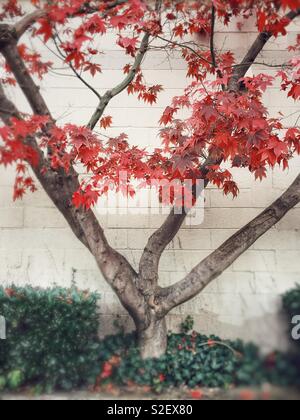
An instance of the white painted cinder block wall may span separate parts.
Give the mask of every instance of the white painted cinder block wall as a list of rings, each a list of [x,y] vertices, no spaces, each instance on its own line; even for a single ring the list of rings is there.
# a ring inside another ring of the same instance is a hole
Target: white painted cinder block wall
[[[287,341],[284,337],[285,324],[280,313],[280,296],[286,290],[294,286],[300,279],[300,208],[295,208],[273,229],[262,238],[199,297],[174,311],[169,317],[169,328],[176,329],[182,320],[189,314],[195,318],[197,329],[206,334],[214,333],[226,338],[242,338],[255,341],[266,350],[286,347]],[[128,326],[127,318],[117,299],[103,281],[92,257],[73,236],[65,221],[42,190],[18,202],[12,202],[13,170],[0,167],[0,283],[46,287],[56,284],[68,287],[74,280],[80,288],[88,288],[101,291],[101,314],[105,332],[113,332],[113,321],[118,313]],[[238,199],[233,201],[214,188],[207,188],[205,219],[201,226],[190,228],[184,227],[165,254],[161,262],[160,273],[162,285],[168,285],[180,279],[196,264],[280,195],[299,173],[300,159],[294,159],[288,172],[275,171],[270,173],[268,179],[261,183],[255,181],[247,171],[239,170],[236,175],[241,191]],[[173,96],[180,94],[186,85],[185,64],[177,55],[168,60],[164,53],[155,51],[149,54],[143,65],[144,72],[149,83],[162,84],[165,88],[156,105],[151,108],[124,94],[112,101],[107,114],[113,115],[114,127],[109,134],[128,133],[131,143],[152,147],[159,144],[158,133],[158,121],[162,112]],[[41,90],[53,113],[60,123],[73,122],[81,125],[87,122],[98,101],[75,78],[49,75],[41,85]],[[147,238],[162,222],[163,216],[136,216],[99,215],[105,228],[110,242],[136,266]],[[106,35],[101,42],[106,54],[99,58],[104,73],[95,79],[94,84],[101,92],[115,85],[122,77],[122,69],[129,61],[116,46],[112,35]],[[235,49],[236,55],[241,57],[256,36],[251,24],[238,34],[235,24],[217,34],[221,46]],[[293,126],[298,118],[297,105],[282,94],[277,87],[266,93],[265,102],[273,116],[282,111],[287,115],[293,114],[284,120],[286,126]],[[287,59],[287,46],[292,44],[300,27],[295,22],[287,39],[271,41],[260,59],[276,64]],[[21,110],[29,110],[25,100],[20,92],[11,90],[9,94]],[[56,60],[46,49],[42,48],[43,56],[47,59]],[[253,71],[259,73],[264,68],[256,67]],[[264,70],[273,75],[275,70]]]

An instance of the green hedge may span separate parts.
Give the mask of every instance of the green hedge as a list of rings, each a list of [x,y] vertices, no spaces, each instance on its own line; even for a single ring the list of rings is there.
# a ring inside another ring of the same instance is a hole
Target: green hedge
[[[294,316],[300,315],[300,285],[297,285],[295,288],[287,292],[283,297],[283,306],[288,318],[288,328],[290,332],[292,327],[291,322]],[[295,342],[300,346],[300,340],[299,340]]]
[[[0,388],[7,386],[14,389],[20,387],[23,383],[40,384],[48,390],[56,388],[68,390],[93,381],[97,373],[98,337],[97,295],[79,291],[74,287],[69,290],[58,288],[47,290],[34,289],[30,287],[22,288],[11,287],[7,289],[0,288],[0,315],[5,317],[7,324],[7,340],[0,340]]]
[[[300,285],[297,285],[295,288],[287,292],[283,297],[283,304],[284,308],[287,313],[291,318],[296,315],[300,315]]]
[[[100,378],[100,383],[113,384],[120,386],[125,386],[133,383],[140,386],[147,386],[158,392],[171,387],[186,386],[191,389],[202,387],[213,388],[217,387],[226,388],[230,386],[258,386],[268,382],[278,386],[300,386],[300,370],[299,361],[292,355],[283,354],[279,352],[273,353],[267,357],[262,357],[258,347],[252,344],[246,344],[239,340],[235,341],[226,341],[214,336],[209,337],[193,332],[193,334],[169,334],[167,354],[161,358],[146,361],[142,360],[135,345],[134,336],[130,335],[125,336],[121,335],[108,337],[101,343],[100,352],[102,367]]]
[[[24,385],[40,392],[58,389],[69,390],[92,384],[98,388],[107,385],[127,386],[132,384],[148,387],[158,392],[170,387],[186,386],[192,389],[199,387],[218,387],[259,385],[267,382],[282,386],[300,386],[300,364],[298,356],[279,353],[274,353],[265,358],[261,356],[259,349],[252,344],[246,344],[240,341],[223,341],[217,337],[209,337],[193,332],[193,319],[189,316],[181,326],[181,334],[170,334],[168,340],[168,350],[165,356],[154,360],[142,360],[136,347],[135,336],[122,334],[108,337],[101,341],[98,337],[99,327],[97,304],[99,296],[86,292],[80,292],[74,287],[68,290],[58,288],[47,290],[13,287],[8,289],[0,289],[0,314],[7,319],[7,340],[0,342],[0,388],[18,389]],[[298,288],[284,297],[284,307],[294,315],[298,310],[295,302],[299,302],[300,289]]]

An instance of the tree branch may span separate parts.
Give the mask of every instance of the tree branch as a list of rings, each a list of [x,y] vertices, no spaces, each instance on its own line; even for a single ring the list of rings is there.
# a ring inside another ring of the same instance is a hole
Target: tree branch
[[[300,202],[300,174],[284,194],[262,213],[229,239],[209,256],[192,270],[183,280],[168,288],[163,289],[160,294],[161,306],[161,312],[165,314],[175,307],[180,305],[196,296],[211,282],[229,267],[265,233],[277,223],[294,207]]]
[[[241,63],[234,72],[229,85],[229,90],[239,91],[239,81],[243,78],[254,63],[256,59],[263,49],[267,43],[273,36],[273,32],[264,32],[259,34],[259,35],[251,47]],[[292,11],[285,16],[291,21],[295,19],[296,17],[300,15],[300,9],[296,10],[297,11]]]
[[[141,258],[139,271],[141,284],[141,288],[149,290],[154,286],[157,285],[158,279],[158,270],[161,257],[166,248],[176,236],[183,224],[188,214],[184,206],[179,213],[174,207],[163,224],[149,239],[146,248],[145,248]],[[204,180],[204,189],[208,184],[208,180],[205,179],[208,172],[208,167],[211,165],[216,163],[216,159],[207,158],[200,169],[201,174]],[[198,199],[199,195],[194,197]],[[198,194],[202,192],[199,190]]]
[[[167,39],[159,35],[158,35],[155,37],[169,44],[191,51],[193,54],[206,63],[212,66],[213,66],[213,64],[212,62],[208,60],[200,54],[193,48],[189,45],[191,43],[180,43],[176,41]]]
[[[27,15],[22,19],[14,25],[14,30],[16,31],[17,39],[20,39],[25,32],[35,23],[41,18],[45,16],[46,16],[46,12],[41,10],[37,10]]]
[[[216,12],[215,6],[213,4],[212,8],[211,27],[210,45],[210,49],[211,53],[212,63],[213,67],[217,68],[217,64],[215,50],[214,42],[215,30]]]
[[[92,130],[94,129],[100,119],[103,115],[106,108],[111,100],[116,96],[125,90],[133,81],[142,63],[144,57],[147,51],[149,44],[150,34],[146,33],[143,38],[140,48],[137,54],[133,65],[129,73],[123,81],[113,89],[109,90],[103,95],[97,108],[89,122],[88,127]]]
[[[79,79],[91,92],[95,94],[100,101],[101,101],[101,96],[95,88],[87,82],[75,68],[72,64],[73,63],[69,62],[68,65],[72,72],[74,73],[75,77]],[[67,56],[63,54],[63,53],[56,40],[57,37],[59,41],[62,45],[62,42],[60,38],[58,33],[56,32],[55,36],[52,37],[54,44],[60,59],[64,62],[66,62],[66,60]]]
[[[47,12],[44,10],[37,10],[25,16],[13,26],[13,28],[16,34],[17,39],[20,39],[25,32],[34,24],[43,17],[47,16]],[[106,11],[113,9],[118,6],[123,5],[128,1],[126,0],[116,0],[108,3]],[[94,13],[99,12],[99,8],[95,7],[96,8],[88,7],[83,10],[81,10],[76,14],[69,17],[76,17],[76,15],[83,13]]]
[[[53,189],[53,185],[57,185],[59,183],[57,174],[50,169],[49,163],[45,158],[34,137],[31,136],[26,138],[25,143],[36,151],[39,156],[39,161],[37,166],[31,167],[34,173],[48,195],[53,201],[57,201],[56,193]],[[2,105],[0,109],[0,117],[4,124],[8,126],[11,124],[11,118],[12,116],[18,119],[22,120],[22,115],[16,107],[7,97],[1,83],[0,85],[0,101]],[[69,200],[63,201],[60,205],[60,209],[67,219],[72,230],[80,241],[86,246],[88,246],[85,236],[78,224],[74,223],[74,217],[70,218],[66,212],[68,208],[67,204]],[[47,169],[47,174],[44,173],[43,169]]]
[[[43,154],[35,140],[31,138],[34,148],[38,150],[41,160],[39,167],[31,167],[48,195],[63,215],[75,234],[93,254],[104,277],[118,295],[123,305],[131,314],[134,319],[138,318],[138,311],[142,311],[145,302],[135,285],[135,279],[137,275],[127,260],[120,254],[110,247],[100,224],[92,211],[77,210],[72,204],[73,193],[78,190],[80,186],[77,173],[72,167],[68,174],[61,170],[56,172],[51,169],[49,162],[44,160]],[[1,50],[22,90],[29,102],[34,113],[38,115],[48,115],[50,120],[48,131],[55,123],[45,102],[38,88],[34,82],[19,54],[16,41],[11,41],[1,49]],[[6,98],[3,87],[0,92],[1,105],[9,112],[0,112],[0,116],[6,124],[10,124],[10,118],[12,113],[22,118],[16,107]],[[44,165],[49,170],[43,176],[40,165]]]
[[[151,286],[151,282],[155,284],[157,282],[158,274],[158,267],[162,254],[168,245],[176,236],[185,220],[186,214],[184,211],[181,215],[175,214],[174,208],[164,223],[152,236],[149,240],[141,259],[140,266],[140,274],[141,278],[144,282],[147,289]],[[230,89],[239,89],[238,82],[244,76],[266,44],[274,34],[267,34],[260,34],[257,39],[248,52],[241,64],[235,66],[235,71],[230,84]],[[205,174],[207,166],[219,163],[210,155],[202,168],[202,173]],[[300,14],[300,8],[298,11],[290,12],[287,16],[291,21]],[[158,37],[173,44],[183,47],[181,44]],[[197,54],[195,50],[189,47],[188,49]],[[207,186],[208,182],[206,179],[205,183],[205,187]],[[212,54],[212,59],[213,61],[214,52]],[[211,47],[214,45],[211,42]],[[203,59],[201,56],[199,58]]]
[[[0,50],[6,60],[18,83],[23,92],[27,99],[31,107],[34,114],[48,116],[52,119],[51,114],[41,94],[40,95],[40,90],[33,80],[26,67],[19,53],[18,48],[16,42],[10,42]]]

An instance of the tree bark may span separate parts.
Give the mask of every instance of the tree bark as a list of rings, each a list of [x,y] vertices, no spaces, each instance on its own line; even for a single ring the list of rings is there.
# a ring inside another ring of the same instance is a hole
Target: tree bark
[[[174,308],[199,294],[206,286],[226,269],[260,237],[279,221],[284,215],[300,201],[300,174],[293,184],[278,200],[199,264],[183,280],[172,286],[164,289],[159,288],[159,263],[163,252],[181,228],[186,216],[185,210],[179,215],[173,210],[161,228],[155,232],[149,240],[140,262],[139,273],[135,271],[126,259],[110,246],[102,228],[93,212],[75,209],[72,205],[72,195],[79,187],[78,175],[72,167],[68,175],[61,170],[54,171],[39,146],[37,139],[33,136],[25,140],[40,154],[40,164],[32,169],[45,190],[57,208],[64,216],[76,236],[89,250],[95,258],[102,274],[134,321],[136,326],[140,351],[143,358],[156,358],[165,354],[167,347],[167,336],[166,315]],[[42,16],[38,13],[27,16],[14,26],[0,24],[0,51],[6,59],[19,85],[32,108],[34,114],[50,116],[48,134],[55,123],[38,87],[35,83],[18,51],[17,42],[29,26]],[[104,95],[89,125],[92,130],[101,117],[110,100],[124,90],[133,79],[148,49],[149,35],[145,34],[141,47],[131,71],[122,83]],[[230,88],[235,91],[239,91],[239,81],[245,74],[272,34],[266,33],[259,36],[249,51],[241,65],[236,70],[230,83]],[[18,110],[6,96],[0,82],[0,118],[9,126],[11,116],[22,118]],[[207,178],[208,166],[223,161],[220,157],[209,156],[200,169],[203,177]],[[292,20],[300,14],[299,10],[286,15]],[[125,0],[118,0],[109,5],[113,7],[118,4],[123,4]],[[45,175],[43,168],[49,169]],[[212,55],[214,55],[212,38]],[[205,179],[205,187],[209,181]]]
[[[248,224],[241,229],[199,264],[182,280],[170,287],[161,290],[159,301],[160,299],[161,317],[174,308],[188,301],[196,296],[210,283],[225,271],[229,267],[265,233],[281,220],[286,214],[300,202],[300,174],[295,181],[285,192],[281,197]]]
[[[31,168],[56,207],[63,215],[77,237],[89,250],[93,255],[105,279],[115,292],[124,308],[129,312],[135,322],[146,326],[146,299],[140,292],[136,285],[137,274],[125,257],[110,247],[103,230],[92,210],[76,209],[72,204],[72,196],[80,187],[77,173],[72,167],[68,174],[62,170],[54,171],[34,138],[28,138],[29,142],[40,155],[40,164],[36,167]],[[0,43],[0,50],[9,65],[32,109],[34,114],[50,117],[46,135],[49,134],[55,122],[38,86],[34,82],[18,51],[14,28],[6,27],[5,42]],[[0,118],[9,126],[11,115],[21,119],[21,114],[11,101],[6,97],[4,90],[0,82],[0,100],[5,109],[0,111]],[[48,169],[46,173],[41,170],[42,166]]]
[[[138,341],[138,345],[140,350],[141,357],[144,359],[155,358],[159,358],[165,354],[167,349],[167,331],[166,318],[164,317],[161,319],[157,318],[156,314],[154,312],[151,316],[151,320],[149,326],[145,329],[141,329],[137,328]]]

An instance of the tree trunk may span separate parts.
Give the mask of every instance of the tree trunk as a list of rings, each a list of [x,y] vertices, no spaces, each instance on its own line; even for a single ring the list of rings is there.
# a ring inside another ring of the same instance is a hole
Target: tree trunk
[[[138,329],[138,344],[142,358],[144,359],[159,358],[165,354],[167,349],[167,331],[166,318],[158,319],[155,316],[151,321],[149,326],[145,329],[141,330]]]

